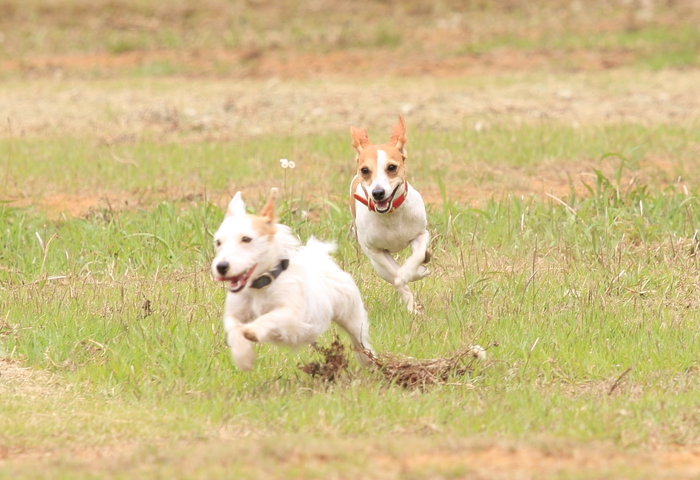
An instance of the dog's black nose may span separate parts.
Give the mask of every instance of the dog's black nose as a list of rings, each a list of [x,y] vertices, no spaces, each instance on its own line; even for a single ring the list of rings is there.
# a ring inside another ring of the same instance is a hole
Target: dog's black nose
[[[375,200],[381,200],[384,198],[385,194],[385,190],[381,187],[377,187],[372,191],[372,195]]]
[[[216,269],[219,273],[219,274],[224,275],[226,274],[229,268],[229,263],[226,261],[222,261],[218,263],[217,262]]]

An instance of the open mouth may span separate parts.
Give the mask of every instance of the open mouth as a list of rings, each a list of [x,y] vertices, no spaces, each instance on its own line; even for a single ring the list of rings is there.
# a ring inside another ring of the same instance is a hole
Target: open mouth
[[[379,201],[374,200],[374,207],[376,212],[381,214],[390,211],[392,206],[393,200],[401,184],[398,184],[394,189],[391,194],[385,200]]]
[[[381,202],[375,201],[375,210],[379,213],[386,213],[391,207],[393,196],[391,196]]]
[[[243,289],[246,285],[247,281],[252,274],[255,269],[257,264],[252,267],[246,272],[236,276],[230,277],[222,277],[218,279],[221,281],[226,281],[230,282],[229,291],[235,293]]]

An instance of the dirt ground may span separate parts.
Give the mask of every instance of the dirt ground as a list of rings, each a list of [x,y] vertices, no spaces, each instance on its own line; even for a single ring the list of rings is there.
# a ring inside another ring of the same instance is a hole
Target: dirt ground
[[[390,53],[378,52],[372,55],[343,52],[325,54],[263,55],[238,77],[225,79],[206,74],[210,63],[172,51],[114,55],[69,55],[0,62],[0,70],[26,73],[25,79],[5,81],[1,88],[0,111],[9,120],[0,131],[1,138],[21,137],[86,136],[111,145],[135,141],[148,130],[164,141],[224,140],[271,134],[299,135],[331,128],[346,132],[350,125],[371,125],[378,129],[388,127],[399,111],[408,117],[411,128],[445,130],[466,126],[476,129],[533,122],[557,122],[572,126],[618,122],[635,122],[644,124],[697,122],[700,117],[700,70],[646,71],[617,67],[626,63],[622,54],[576,53],[580,67],[572,72],[531,71],[546,66],[552,55],[544,52],[532,55],[506,51],[482,56],[439,61],[421,57],[409,64],[394,61]],[[392,455],[378,453],[370,463],[396,477],[400,472],[423,471],[430,467],[465,466],[471,473],[454,478],[550,478],[570,475],[576,478],[618,478],[604,473],[630,466],[649,473],[642,478],[698,478],[700,474],[700,447],[674,446],[630,452],[583,445],[558,450],[545,447],[491,445],[485,448],[464,448],[453,452]],[[554,172],[546,164],[531,172],[503,169],[491,173],[507,179],[501,187],[520,193],[540,193],[568,188],[568,176],[585,174],[592,166],[574,162]],[[117,78],[82,80],[79,72],[99,67],[108,71],[128,68],[161,59],[201,63],[202,75],[191,78],[172,78],[123,81]],[[77,448],[66,450],[15,450],[6,448],[0,451],[0,464],[37,462],[50,467],[52,457],[71,456],[87,468],[96,468],[107,457],[123,458],[132,447]],[[68,191],[25,198],[16,205],[38,204],[47,209],[81,215],[110,199],[116,204],[134,196],[130,191],[77,196]],[[42,373],[0,360],[0,395],[55,395],[57,387]],[[473,188],[456,193],[470,199],[493,194],[495,188]],[[251,52],[212,52],[219,61],[239,61]],[[664,158],[645,167],[668,172],[672,167]],[[438,190],[424,192],[428,199],[439,199]],[[19,199],[19,192],[4,192]]]

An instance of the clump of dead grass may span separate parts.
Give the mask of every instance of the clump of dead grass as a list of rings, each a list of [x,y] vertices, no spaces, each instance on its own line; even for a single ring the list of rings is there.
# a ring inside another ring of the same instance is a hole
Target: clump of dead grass
[[[318,378],[325,381],[332,382],[336,380],[342,373],[347,371],[348,361],[344,346],[338,338],[335,338],[329,347],[322,347],[315,343],[311,345],[312,349],[323,356],[323,360],[310,362],[306,364],[299,365],[299,368],[313,378]]]
[[[387,353],[376,355],[366,349],[364,353],[369,357],[374,367],[388,383],[398,385],[406,389],[424,389],[429,386],[444,385],[458,385],[449,380],[458,377],[462,377],[474,371],[476,362],[484,361],[486,357],[484,348],[478,345],[470,345],[459,350],[449,357],[442,357],[430,359],[418,359],[406,356]],[[348,363],[345,347],[337,337],[329,347],[321,347],[316,344],[312,345],[313,350],[323,356],[322,360],[299,365],[300,369],[313,377],[332,382],[339,378],[340,374],[347,371]]]
[[[411,357],[386,353],[376,356],[366,352],[378,370],[389,383],[398,385],[407,389],[423,389],[429,386],[455,384],[457,383],[450,382],[450,378],[461,377],[475,371],[475,362],[485,360],[485,350],[477,345],[471,345],[461,349],[449,357],[441,357],[430,359],[418,359]]]

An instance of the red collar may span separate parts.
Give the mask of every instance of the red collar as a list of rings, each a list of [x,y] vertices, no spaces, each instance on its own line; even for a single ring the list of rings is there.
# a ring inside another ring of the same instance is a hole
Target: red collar
[[[391,208],[383,214],[391,213],[400,207],[404,202],[408,194],[408,183],[404,181],[404,189],[403,193],[392,201]],[[354,198],[363,204],[368,207],[369,211],[376,212],[376,208],[374,200],[368,195],[363,185],[362,187],[365,197],[354,193]]]

